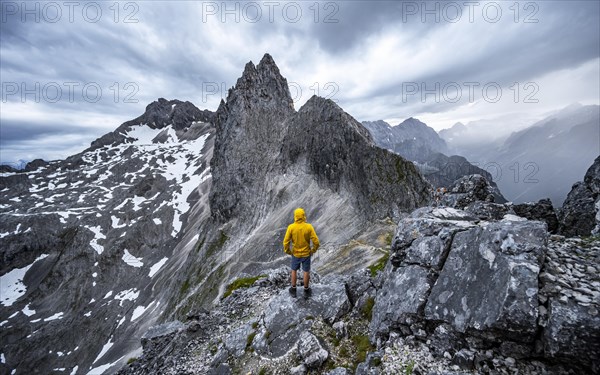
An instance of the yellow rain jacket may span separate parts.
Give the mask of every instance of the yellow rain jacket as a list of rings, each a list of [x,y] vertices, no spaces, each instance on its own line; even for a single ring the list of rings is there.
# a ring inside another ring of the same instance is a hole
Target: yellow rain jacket
[[[318,238],[312,225],[306,222],[306,216],[304,210],[301,208],[297,208],[294,212],[294,223],[289,225],[287,229],[283,243],[285,253],[299,258],[302,257],[306,257],[315,253],[319,247],[320,243]],[[290,242],[293,242],[293,250],[290,250]],[[313,245],[311,249],[310,243],[311,239]]]

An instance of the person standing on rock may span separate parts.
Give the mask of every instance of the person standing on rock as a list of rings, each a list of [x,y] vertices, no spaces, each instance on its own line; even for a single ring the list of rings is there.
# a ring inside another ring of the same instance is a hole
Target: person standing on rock
[[[312,225],[306,222],[306,218],[305,211],[301,208],[297,208],[294,212],[294,222],[288,226],[283,243],[285,253],[291,255],[291,286],[289,290],[292,296],[296,296],[297,271],[302,265],[303,275],[303,283],[305,296],[310,295],[311,291],[309,286],[310,276],[311,256],[316,252],[319,247],[320,243],[315,231]],[[292,242],[293,246],[289,246]]]

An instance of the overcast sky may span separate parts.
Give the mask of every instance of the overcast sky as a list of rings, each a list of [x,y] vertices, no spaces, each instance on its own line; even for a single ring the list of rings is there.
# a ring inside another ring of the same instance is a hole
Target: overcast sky
[[[395,125],[412,115],[438,130],[456,123],[487,119],[501,131],[502,123],[531,123],[550,112],[573,103],[598,104],[600,96],[600,10],[598,1],[475,2],[401,2],[397,1],[253,2],[149,1],[115,2],[27,2],[2,1],[0,42],[2,94],[0,136],[0,161],[4,163],[37,158],[60,159],[85,149],[94,139],[144,112],[145,106],[160,97],[190,101],[200,108],[214,110],[250,60],[257,63],[266,51],[271,54],[289,83],[297,110],[313,94],[331,98],[359,121],[384,119]]]

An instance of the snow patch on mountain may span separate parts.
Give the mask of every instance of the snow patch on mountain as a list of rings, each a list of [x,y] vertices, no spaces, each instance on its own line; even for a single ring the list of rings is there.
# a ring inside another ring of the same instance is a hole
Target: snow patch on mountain
[[[12,270],[4,275],[0,276],[0,286],[1,296],[0,303],[4,306],[10,306],[27,292],[27,288],[23,282],[23,279],[28,270],[38,261],[46,258],[49,254],[42,254],[35,259],[30,265],[22,268],[16,268]]]

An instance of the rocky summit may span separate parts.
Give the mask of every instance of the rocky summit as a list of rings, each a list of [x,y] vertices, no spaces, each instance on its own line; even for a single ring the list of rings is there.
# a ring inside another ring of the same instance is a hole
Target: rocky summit
[[[270,54],[256,65],[250,61],[216,112],[197,109],[192,103],[162,99],[147,105],[146,112],[93,142],[89,148],[62,161],[31,161],[24,170],[2,168],[0,206],[0,373],[135,374],[398,374],[525,373],[570,374],[599,373],[600,341],[600,240],[580,231],[576,215],[597,218],[598,159],[558,217],[549,200],[515,205],[505,202],[496,186],[483,174],[463,173],[445,184],[448,192],[435,198],[420,166],[378,146],[368,129],[332,101],[314,96],[296,111],[286,82]],[[289,258],[282,252],[282,238],[297,206],[303,207],[321,239],[321,248],[313,257],[310,294],[299,283],[296,296],[289,293]],[[421,132],[425,125],[412,120],[409,128]]]

